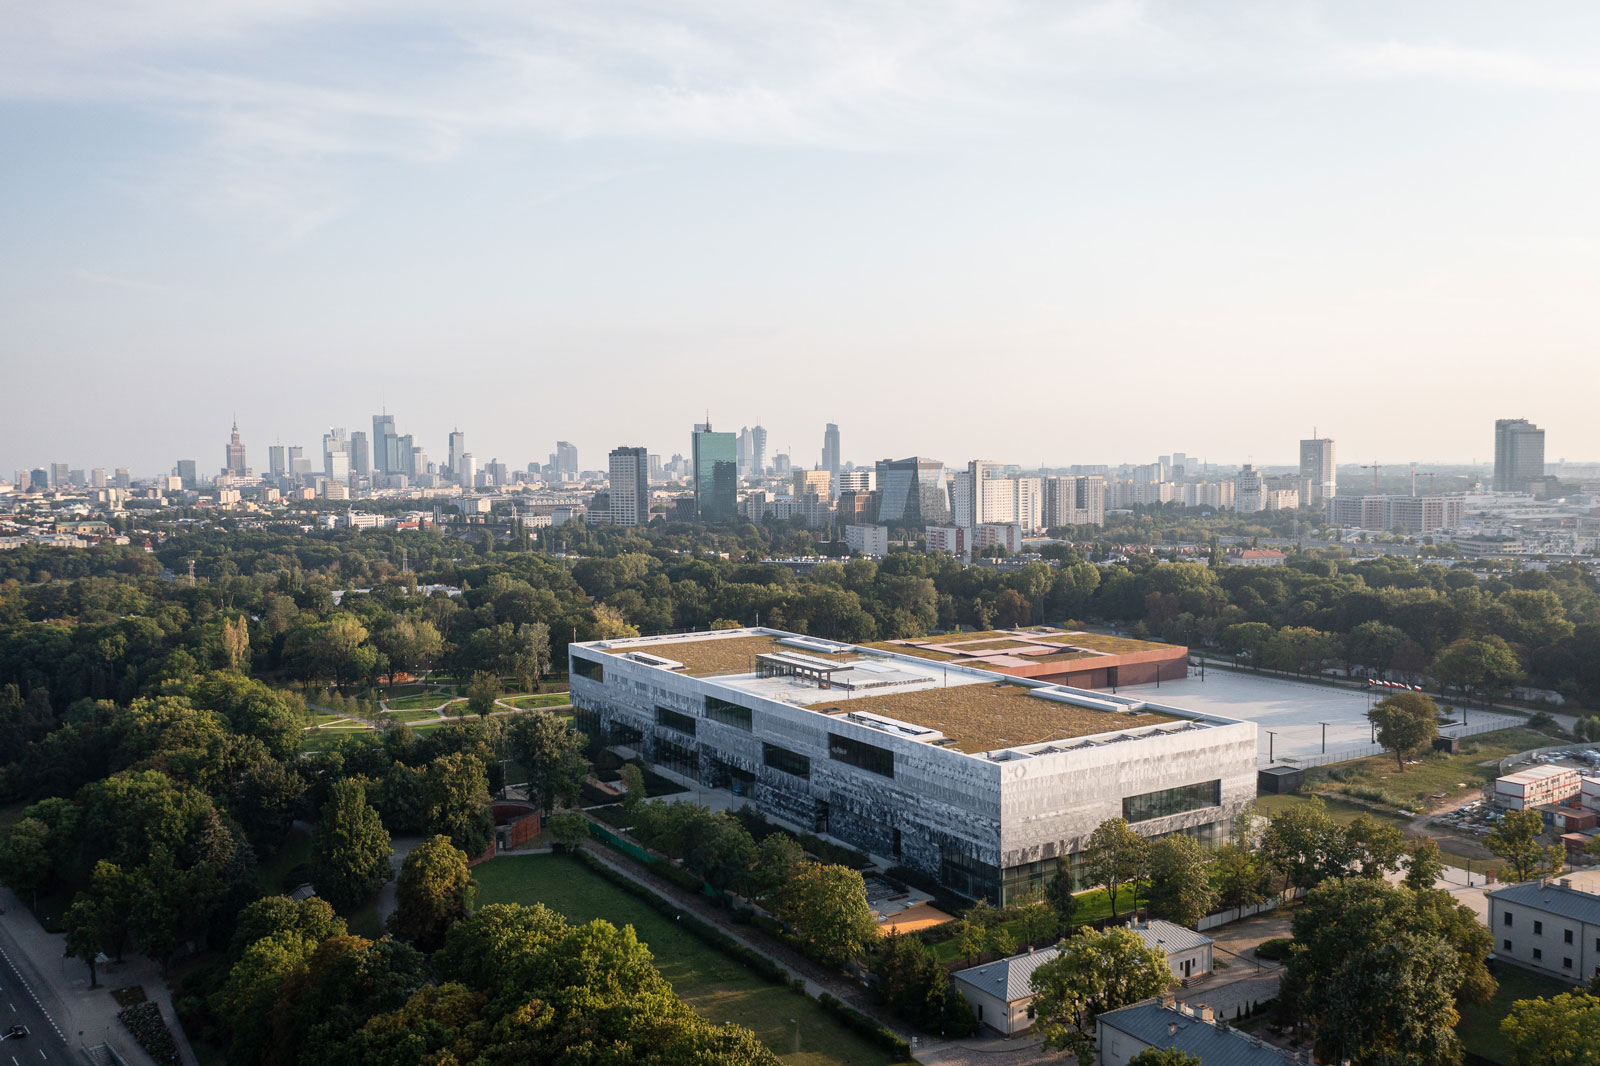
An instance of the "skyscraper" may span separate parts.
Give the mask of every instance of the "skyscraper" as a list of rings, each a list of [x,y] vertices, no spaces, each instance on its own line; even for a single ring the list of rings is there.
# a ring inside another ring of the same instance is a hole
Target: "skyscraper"
[[[287,456],[285,447],[280,444],[269,445],[269,477],[282,477],[288,473]]]
[[[737,509],[737,436],[731,432],[712,432],[711,423],[695,425],[691,440],[696,513],[699,521],[711,525],[727,523],[735,517]]]
[[[579,468],[578,450],[575,445],[565,441],[556,441],[556,448],[555,459],[559,474],[577,475]]]
[[[763,426],[757,425],[751,429],[752,447],[752,473],[756,476],[760,476],[766,472],[766,466],[767,432]]]
[[[944,464],[938,460],[920,457],[912,457],[901,460],[879,460],[876,465],[876,479],[879,496],[878,521],[910,528],[946,524],[950,521],[951,511]]]
[[[241,441],[236,420],[232,427],[230,442],[226,448],[226,461],[222,472],[227,475],[243,477],[247,474],[246,455],[246,450]]]
[[[71,483],[70,465],[66,463],[52,463],[50,467],[50,484],[52,488],[59,490],[66,489]]]
[[[1321,438],[1317,439],[1305,439],[1300,441],[1300,477],[1310,483],[1310,498],[1303,502],[1310,506],[1320,506],[1337,495],[1335,464],[1335,445],[1333,439]]]
[[[349,443],[350,467],[352,474],[363,477],[369,476],[372,472],[368,433],[364,431],[354,431],[350,434]]]
[[[350,471],[348,443],[344,428],[331,428],[323,438],[324,473],[330,479],[341,483],[348,482]]]
[[[1525,491],[1533,479],[1543,477],[1545,472],[1544,446],[1546,441],[1544,431],[1526,419],[1498,419],[1495,424],[1495,452],[1494,491],[1517,492]]]
[[[465,434],[458,430],[454,430],[449,434],[448,464],[449,476],[460,482],[462,469],[461,458],[465,451]]]
[[[395,429],[395,418],[384,413],[373,417],[372,446],[373,451],[372,458],[375,471],[383,474],[402,472]]]
[[[837,475],[841,467],[840,444],[840,435],[838,425],[829,422],[825,427],[822,455],[821,468],[827,470],[833,475]],[[837,493],[837,483],[833,489]]]
[[[180,459],[176,465],[176,475],[181,479],[183,489],[193,489],[197,487],[197,476],[196,461]]]
[[[611,520],[615,525],[632,526],[647,525],[649,520],[649,473],[650,457],[646,447],[624,447],[614,448],[609,454],[609,493]]]

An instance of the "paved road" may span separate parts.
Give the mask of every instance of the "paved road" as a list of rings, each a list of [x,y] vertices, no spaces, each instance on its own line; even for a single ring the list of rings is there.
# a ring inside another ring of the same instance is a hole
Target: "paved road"
[[[28,963],[9,943],[0,947],[0,1034],[17,1024],[25,1025],[30,1031],[27,1037],[0,1040],[0,1066],[24,1066],[28,1064],[58,1063],[64,1066],[75,1061],[69,1057],[69,1049],[55,1021],[33,990],[44,985],[34,974],[34,981],[27,980],[19,968],[30,968]]]

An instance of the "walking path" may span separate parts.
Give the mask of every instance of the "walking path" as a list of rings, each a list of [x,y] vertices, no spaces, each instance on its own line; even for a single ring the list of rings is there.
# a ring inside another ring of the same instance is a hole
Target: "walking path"
[[[60,1031],[68,1046],[83,1050],[103,1043],[112,1047],[129,1066],[157,1066],[117,1018],[120,1007],[110,990],[140,984],[149,1000],[157,1004],[177,1046],[182,1064],[194,1064],[197,1060],[173,1009],[172,993],[155,962],[131,953],[120,963],[104,963],[99,974],[100,988],[91,988],[86,966],[81,960],[64,957],[65,935],[48,933],[9,890],[0,890],[0,944],[37,998],[39,1006]]]

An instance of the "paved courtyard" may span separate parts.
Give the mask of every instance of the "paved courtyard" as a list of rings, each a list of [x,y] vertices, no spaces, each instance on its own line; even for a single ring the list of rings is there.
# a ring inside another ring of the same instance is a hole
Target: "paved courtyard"
[[[1120,695],[1138,697],[1156,704],[1253,721],[1259,725],[1258,749],[1260,763],[1292,761],[1312,765],[1381,753],[1373,741],[1366,713],[1379,697],[1361,690],[1292,681],[1208,668],[1202,677],[1196,670],[1187,679],[1121,690]],[[1464,735],[1515,726],[1523,721],[1516,716],[1470,709],[1465,724],[1440,728],[1444,735]],[[1324,753],[1322,723],[1327,723]]]

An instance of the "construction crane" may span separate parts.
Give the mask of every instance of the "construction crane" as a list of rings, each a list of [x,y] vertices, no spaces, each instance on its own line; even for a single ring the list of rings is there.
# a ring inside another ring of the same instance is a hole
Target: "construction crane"
[[[1428,479],[1429,487],[1427,495],[1431,496],[1436,495],[1436,485],[1435,480],[1438,475],[1434,472],[1417,473],[1415,476]]]
[[[1371,469],[1373,473],[1373,477],[1374,495],[1377,495],[1379,490],[1379,473],[1382,467],[1375,462],[1374,464],[1362,464],[1361,470]]]

